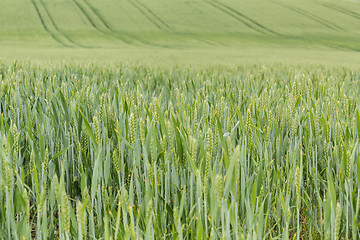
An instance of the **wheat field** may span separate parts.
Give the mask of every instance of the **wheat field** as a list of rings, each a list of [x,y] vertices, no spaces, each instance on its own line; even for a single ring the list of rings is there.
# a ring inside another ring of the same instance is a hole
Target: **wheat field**
[[[0,66],[1,91],[0,154],[0,239],[250,239],[359,239],[360,178],[359,140],[360,130],[359,93],[359,69],[326,67],[303,68],[299,67],[261,66],[231,68],[153,68],[130,65],[105,66],[101,65],[25,64],[15,63]]]

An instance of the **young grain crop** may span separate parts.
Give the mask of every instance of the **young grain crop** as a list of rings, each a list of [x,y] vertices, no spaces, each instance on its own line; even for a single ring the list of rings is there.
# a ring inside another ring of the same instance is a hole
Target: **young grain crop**
[[[128,66],[31,65],[15,63],[1,66],[0,106],[2,114],[0,124],[0,238],[9,239],[75,239],[195,239],[219,238],[224,239],[308,239],[359,239],[360,149],[358,145],[360,129],[358,70],[339,68],[254,67],[234,69],[214,68],[205,69],[155,68]]]

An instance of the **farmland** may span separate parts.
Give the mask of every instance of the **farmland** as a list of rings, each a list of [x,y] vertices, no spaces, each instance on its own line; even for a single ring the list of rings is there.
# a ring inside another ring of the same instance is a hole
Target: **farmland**
[[[0,187],[1,225],[0,236],[16,238],[35,236],[39,238],[110,238],[156,239],[163,238],[249,238],[253,239],[301,237],[326,238],[333,236],[356,239],[359,232],[359,203],[360,164],[358,143],[360,131],[359,94],[359,71],[341,68],[337,69],[259,68],[228,70],[212,68],[201,71],[176,68],[165,70],[123,66],[118,68],[69,65],[32,66],[15,64],[1,66],[2,89],[1,150]]]
[[[360,109],[360,1],[207,0],[180,1],[110,0],[14,0],[0,2],[0,239],[333,239],[359,239],[360,233]]]
[[[115,1],[77,0],[16,0],[3,2],[0,11],[0,58],[7,61],[20,60],[52,61],[96,63],[98,61],[110,63],[125,63],[147,65],[166,65],[170,64],[191,65],[221,65],[254,64],[289,63],[293,64],[316,63],[339,65],[359,64],[360,36],[360,4],[355,1],[296,1],[263,0],[251,1],[245,0],[237,1],[233,0],[219,1],[210,0],[174,1],[119,0]]]

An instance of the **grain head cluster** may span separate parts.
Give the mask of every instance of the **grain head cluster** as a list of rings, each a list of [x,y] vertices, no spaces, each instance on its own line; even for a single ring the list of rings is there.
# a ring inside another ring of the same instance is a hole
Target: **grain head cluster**
[[[203,69],[181,68],[155,68],[126,65],[115,66],[36,64],[0,64],[0,239],[7,239],[267,239],[359,239],[360,178],[359,140],[360,130],[359,98],[360,94],[359,71],[345,68],[314,67],[311,71],[303,67],[257,66],[236,69],[212,68]]]

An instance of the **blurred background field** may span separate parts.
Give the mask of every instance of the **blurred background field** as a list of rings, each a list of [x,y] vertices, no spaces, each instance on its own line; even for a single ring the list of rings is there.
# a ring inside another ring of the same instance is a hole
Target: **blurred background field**
[[[360,3],[356,1],[302,1],[294,0],[286,1],[276,0],[236,1],[232,0],[218,1],[210,0],[176,1],[119,0],[115,1],[77,0],[16,0],[12,1],[3,1],[0,10],[0,58],[6,61],[19,60],[100,62],[117,63],[121,62],[154,65],[182,64],[187,65],[235,65],[247,63],[288,63],[292,64],[315,63],[338,65],[356,65],[360,63]]]

